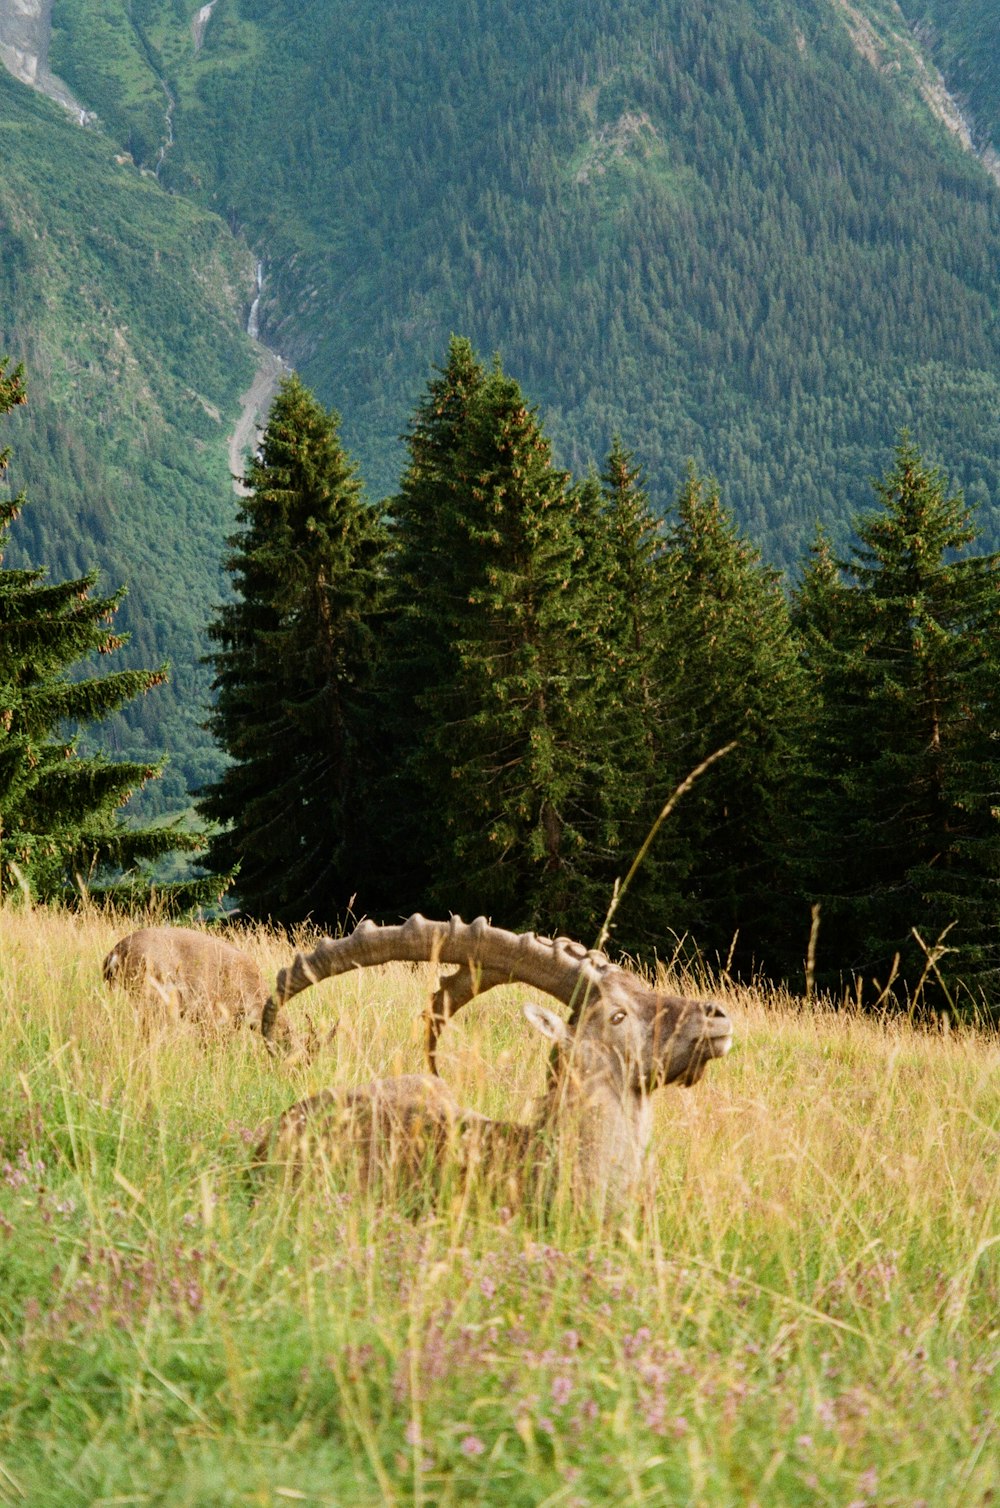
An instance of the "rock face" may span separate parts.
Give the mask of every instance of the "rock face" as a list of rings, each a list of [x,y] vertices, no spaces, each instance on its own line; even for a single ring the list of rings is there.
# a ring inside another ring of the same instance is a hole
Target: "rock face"
[[[51,33],[52,0],[0,0],[0,61],[15,78],[49,97],[76,116],[82,126],[88,123],[88,114],[75,99],[66,85],[48,69],[48,52]]]
[[[290,374],[292,370],[279,355],[265,347],[260,347],[260,363],[252,385],[242,397],[241,415],[228,441],[229,466],[234,480],[234,490],[240,497],[248,494],[240,479],[246,470],[248,457],[256,452],[260,432],[266,423],[268,413],[282,379]]]
[[[881,16],[878,27],[848,0],[833,0],[842,13],[855,49],[877,71],[883,74],[904,73],[932,113],[960,143],[965,150],[977,157],[994,180],[1000,185],[1000,156],[990,143],[978,142],[975,125],[961,100],[951,93],[944,78],[931,61],[928,46],[930,32],[927,26],[918,24],[907,26],[898,10],[895,19]]]
[[[218,0],[209,0],[209,3],[202,5],[192,21],[192,35],[195,53],[200,50],[206,29],[216,4]]]

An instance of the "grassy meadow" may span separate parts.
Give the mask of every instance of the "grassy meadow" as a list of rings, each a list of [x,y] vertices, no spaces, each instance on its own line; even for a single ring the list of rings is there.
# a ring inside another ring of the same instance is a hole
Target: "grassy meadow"
[[[971,1031],[919,1032],[902,1022],[802,1010],[785,997],[727,989],[738,1045],[693,1089],[660,1092],[649,1186],[629,1223],[604,1233],[565,1210],[546,1222],[457,1194],[415,1216],[318,1178],[296,1193],[266,1178],[255,1201],[245,1173],[255,1129],[312,1088],[420,1067],[428,971],[403,965],[329,982],[291,1003],[293,1017],[343,1023],[326,1056],[310,1065],[275,1065],[249,1033],[210,1041],[144,1013],[101,984],[100,963],[122,923],[18,908],[0,911],[0,1083],[0,1502],[42,1508],[107,1505],[455,1504],[550,1505],[828,1505],[832,1508],[971,1508],[1000,1500],[1000,1043]],[[468,1008],[442,1039],[442,1071],[470,1104],[523,1119],[541,1085],[545,1048],[521,1020],[514,986]],[[261,931],[244,939],[269,974],[290,957],[287,946]]]

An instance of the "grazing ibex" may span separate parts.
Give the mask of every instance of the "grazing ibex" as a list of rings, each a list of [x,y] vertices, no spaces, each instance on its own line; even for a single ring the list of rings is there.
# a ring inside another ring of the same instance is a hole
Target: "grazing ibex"
[[[486,920],[433,922],[416,914],[401,926],[379,927],[365,921],[345,939],[325,940],[278,975],[277,995],[263,1015],[265,1036],[278,1005],[316,981],[350,969],[397,960],[444,962],[460,966],[436,992],[432,1045],[442,1022],[476,994],[512,979],[534,986],[570,1006],[569,1022],[534,1002],[524,1008],[527,1020],[555,1046],[547,1091],[533,1125],[494,1121],[462,1107],[442,1080],[425,1074],[383,1079],[353,1090],[328,1090],[296,1104],[283,1114],[258,1147],[258,1162],[273,1157],[294,1167],[304,1162],[310,1142],[318,1143],[330,1159],[359,1154],[364,1179],[386,1166],[409,1173],[453,1144],[461,1167],[478,1166],[524,1188],[565,1188],[576,1198],[602,1207],[619,1204],[636,1186],[651,1133],[650,1093],[666,1083],[695,1084],[712,1058],[724,1055],[732,1045],[732,1027],[722,1005],[661,992],[602,955],[563,938],[549,940],[492,927]]]
[[[120,986],[135,996],[154,996],[177,1016],[220,1027],[245,1025],[252,1029],[261,1029],[263,1017],[270,1003],[270,990],[257,964],[236,946],[216,934],[179,926],[153,926],[136,931],[119,940],[103,961],[102,974],[108,984]],[[288,1053],[296,1045],[284,1015],[272,1008],[269,1015],[268,1044]]]

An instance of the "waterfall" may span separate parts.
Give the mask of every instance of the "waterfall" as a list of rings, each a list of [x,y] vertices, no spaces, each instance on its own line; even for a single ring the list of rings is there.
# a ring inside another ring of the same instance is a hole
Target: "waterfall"
[[[167,103],[164,116],[165,126],[165,137],[159,149],[154,171],[158,180],[164,162],[169,151],[174,144],[173,118],[176,102],[166,82],[162,77],[158,76],[160,84],[164,92]]]
[[[217,0],[209,0],[209,3],[202,5],[192,21],[192,33],[195,53],[200,50],[206,28]]]

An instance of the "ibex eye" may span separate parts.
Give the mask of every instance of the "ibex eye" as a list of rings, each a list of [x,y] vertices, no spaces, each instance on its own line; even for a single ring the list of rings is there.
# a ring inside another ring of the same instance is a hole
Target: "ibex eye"
[[[626,1012],[623,1010],[618,1010],[610,1019],[610,1024],[615,1025],[619,1024],[626,1018]]]

